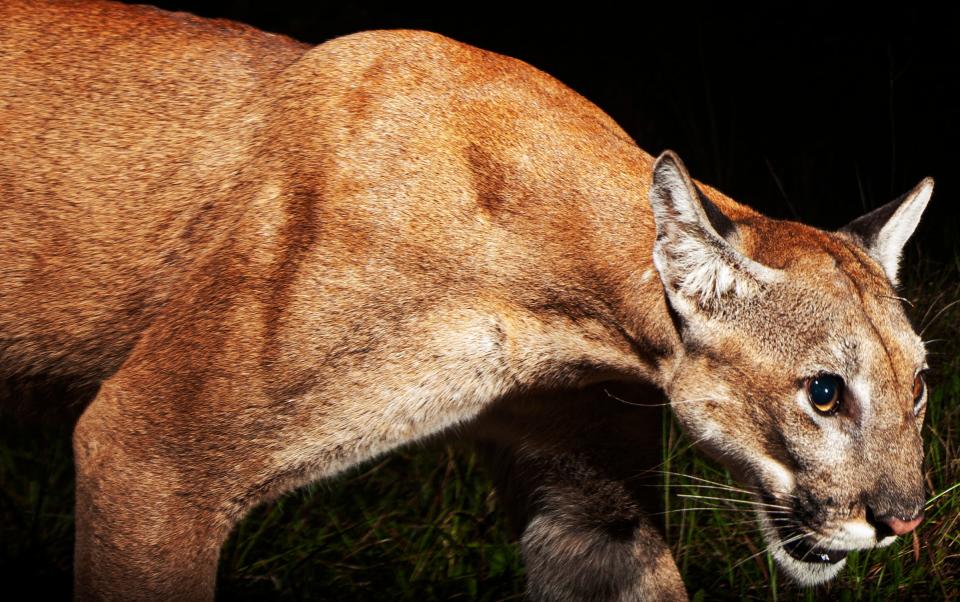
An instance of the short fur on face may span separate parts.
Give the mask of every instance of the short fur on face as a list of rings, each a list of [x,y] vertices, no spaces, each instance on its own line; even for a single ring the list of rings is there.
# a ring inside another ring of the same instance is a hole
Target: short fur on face
[[[933,181],[925,180],[906,196],[833,234],[796,223],[755,218],[747,213],[729,217],[723,237],[718,231],[717,206],[698,190],[675,155],[665,154],[656,164],[650,196],[658,231],[654,260],[681,327],[684,351],[676,361],[667,389],[675,413],[693,439],[744,477],[757,491],[760,525],[775,559],[787,574],[806,586],[830,580],[843,567],[845,552],[890,543],[888,520],[911,521],[922,515],[924,499],[921,428],[924,399],[914,399],[914,381],[926,366],[924,346],[907,319],[893,287],[900,251],[931,195]],[[841,378],[842,388],[836,413],[819,412],[811,402],[807,385],[824,374]]]

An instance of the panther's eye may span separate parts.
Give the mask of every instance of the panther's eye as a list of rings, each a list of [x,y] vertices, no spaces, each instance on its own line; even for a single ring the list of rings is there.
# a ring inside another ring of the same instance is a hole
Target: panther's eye
[[[914,411],[915,415],[918,415],[926,392],[926,385],[925,378],[926,370],[922,370],[916,375],[913,387],[914,407]]]
[[[807,380],[806,385],[807,393],[811,403],[816,411],[823,415],[834,415],[840,408],[844,383],[842,378],[836,375],[830,374],[821,374],[813,378]]]

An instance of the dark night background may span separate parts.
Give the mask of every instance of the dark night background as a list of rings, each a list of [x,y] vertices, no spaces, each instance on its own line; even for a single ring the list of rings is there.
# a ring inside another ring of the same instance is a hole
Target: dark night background
[[[695,177],[772,216],[805,221],[821,227],[838,227],[859,213],[901,195],[927,174],[938,181],[934,200],[913,247],[946,262],[954,257],[952,234],[960,225],[953,201],[960,192],[955,174],[960,133],[960,9],[902,3],[889,7],[873,6],[869,12],[843,11],[834,6],[697,7],[688,3],[626,4],[617,9],[590,2],[532,10],[520,4],[448,3],[434,10],[404,3],[344,3],[241,0],[210,2],[160,0],[154,4],[209,16],[227,17],[314,43],[360,30],[380,28],[416,28],[436,31],[474,45],[519,58],[560,79],[605,110],[646,150],[654,154],[668,147],[680,152]]]
[[[769,215],[833,229],[907,191],[926,175],[937,179],[933,200],[907,254],[903,280],[935,307],[940,289],[958,292],[960,211],[955,208],[960,189],[955,167],[960,159],[960,7],[901,4],[863,12],[839,11],[836,6],[698,7],[689,3],[627,4],[613,8],[590,2],[534,10],[521,4],[447,3],[436,9],[401,3],[228,0],[223,1],[157,0],[149,4],[211,17],[225,17],[312,43],[367,29],[415,28],[435,31],[483,48],[519,58],[558,78],[606,111],[649,153],[677,150],[694,177]],[[449,460],[438,470],[435,458],[413,454],[398,459],[392,456],[339,484],[318,486],[307,493],[324,499],[325,488],[344,487],[328,517],[322,504],[279,504],[258,510],[254,525],[225,552],[220,584],[222,599],[257,599],[273,585],[259,573],[248,579],[230,564],[249,565],[302,544],[282,539],[307,524],[321,542],[337,521],[381,524],[374,518],[388,506],[400,525],[422,516],[422,523],[440,522],[416,505],[421,479],[442,482],[442,487],[423,488],[424,495],[448,495],[447,506],[479,500],[480,507],[448,512],[499,520],[486,506],[486,482],[478,482],[471,464]],[[7,487],[27,502],[0,491],[0,538],[6,546],[0,561],[0,581],[15,588],[19,581],[64,600],[69,593],[72,540],[72,481],[68,422],[48,431],[25,430],[0,418],[0,442],[13,441],[10,448],[0,445],[0,474],[19,474],[22,480]],[[307,558],[311,563],[330,566],[331,584],[316,585],[308,565],[291,565],[290,578],[313,596],[365,587],[374,595],[386,590],[360,569],[372,565],[388,537],[371,527],[364,552],[342,559],[354,543]],[[491,541],[508,550],[494,526],[484,524],[464,534],[464,542]],[[522,581],[522,574],[511,572],[518,558],[498,559],[504,567],[504,592]],[[405,599],[432,599],[443,595],[421,593],[430,574],[411,581]],[[931,565],[916,563],[913,592],[922,591]],[[245,560],[246,543],[264,532],[258,553]],[[407,570],[394,550],[386,568],[402,573]],[[451,471],[464,473],[456,480],[468,493],[446,484]],[[960,574],[954,561],[939,564],[948,576]],[[479,565],[474,556],[465,555],[464,566]],[[451,591],[467,591],[459,581],[451,582]],[[693,575],[708,586],[716,577]],[[688,572],[697,573],[699,560],[692,560]],[[946,431],[943,440],[951,442],[956,431]],[[404,532],[390,540],[398,542],[410,537]],[[440,555],[423,565],[444,563]],[[388,493],[394,485],[412,488]]]

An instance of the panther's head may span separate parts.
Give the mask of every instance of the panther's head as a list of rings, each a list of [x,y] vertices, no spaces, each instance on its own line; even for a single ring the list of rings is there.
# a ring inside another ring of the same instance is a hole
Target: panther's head
[[[683,343],[665,385],[674,413],[690,435],[756,490],[759,521],[773,556],[786,573],[807,586],[829,580],[839,572],[849,551],[886,545],[915,528],[923,518],[924,501],[922,425],[927,397],[924,373],[927,367],[924,345],[909,323],[895,289],[899,256],[931,196],[933,181],[926,179],[906,195],[833,233],[795,223],[765,218],[712,192],[713,200],[694,184],[679,159],[667,152],[655,164],[650,196],[658,231],[653,258]]]

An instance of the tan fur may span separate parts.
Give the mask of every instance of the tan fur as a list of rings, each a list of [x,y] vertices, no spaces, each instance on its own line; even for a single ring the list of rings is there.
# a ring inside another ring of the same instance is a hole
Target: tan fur
[[[515,446],[545,423],[531,419],[527,432],[511,434],[503,419],[534,393],[541,418],[564,406],[564,424],[577,425],[582,404],[600,403],[576,390],[607,381],[634,382],[654,398],[717,400],[674,405],[683,424],[750,481],[785,499],[762,468],[767,457],[787,467],[811,495],[831,496],[837,509],[820,523],[861,516],[881,477],[915,496],[922,450],[906,394],[924,357],[886,278],[860,238],[767,219],[704,186],[705,194],[737,228],[713,263],[696,264],[700,238],[681,249],[671,235],[670,217],[653,217],[665,189],[652,186],[653,161],[603,112],[552,78],[518,61],[420,31],[366,32],[311,47],[235,24],[104,2],[6,0],[0,8],[0,364],[7,376],[49,374],[103,384],[76,427],[77,497],[76,592],[81,599],[206,599],[213,595],[218,549],[237,520],[253,505],[413,440],[473,421],[475,437],[516,454],[515,468],[560,445],[586,478],[605,482],[609,496],[632,508],[624,471],[607,471],[594,448],[602,435]],[[825,434],[794,400],[798,378],[821,366],[838,372],[850,364],[873,396],[869,411],[843,422],[844,433],[865,433],[846,456],[818,456]],[[667,547],[637,506],[625,544],[607,546],[621,560],[616,598],[686,596]],[[574,599],[576,584],[557,580],[557,566],[584,551],[564,505],[537,505],[523,540],[528,563],[543,575],[530,592],[546,599]],[[569,472],[528,470],[544,491],[568,491]],[[701,264],[713,289],[685,299]],[[695,261],[686,273],[670,274],[672,257]],[[878,512],[899,508],[895,493],[886,492]],[[662,240],[656,272],[650,250]]]

